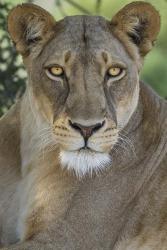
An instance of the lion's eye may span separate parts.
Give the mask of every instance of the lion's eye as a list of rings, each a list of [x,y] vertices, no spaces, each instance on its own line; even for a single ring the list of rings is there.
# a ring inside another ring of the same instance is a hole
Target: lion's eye
[[[118,67],[111,67],[110,69],[109,67],[107,74],[108,72],[108,75],[112,77],[116,77],[120,75],[122,72],[124,70]]]
[[[59,66],[53,66],[48,69],[51,74],[55,76],[59,76],[63,74],[63,68]]]
[[[63,75],[64,73],[64,71],[62,67],[57,65],[55,65],[53,66],[47,67],[46,69],[46,73],[49,78],[54,79],[57,77],[59,77]]]

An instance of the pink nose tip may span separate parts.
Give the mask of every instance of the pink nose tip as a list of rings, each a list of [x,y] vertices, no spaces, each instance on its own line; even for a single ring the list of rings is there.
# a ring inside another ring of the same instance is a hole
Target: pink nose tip
[[[81,133],[81,135],[85,138],[83,139],[87,139],[94,133],[104,126],[105,121],[101,122],[102,123],[97,123],[93,125],[89,126],[85,126],[81,124],[77,123],[74,122],[74,123],[70,120],[69,119],[69,123],[71,127]]]

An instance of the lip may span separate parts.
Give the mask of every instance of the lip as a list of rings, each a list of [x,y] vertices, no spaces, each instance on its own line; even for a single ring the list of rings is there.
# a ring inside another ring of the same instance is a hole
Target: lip
[[[72,152],[79,152],[92,153],[105,153],[103,152],[97,151],[91,148],[86,146],[86,147],[79,148],[79,149]]]
[[[80,148],[79,151],[82,150],[92,150],[93,151],[90,147],[86,146],[84,146]]]

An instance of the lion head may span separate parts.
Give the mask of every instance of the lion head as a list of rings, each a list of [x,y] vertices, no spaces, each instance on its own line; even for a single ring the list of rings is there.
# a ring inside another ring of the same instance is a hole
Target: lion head
[[[112,150],[119,140],[120,133],[128,124],[138,105],[139,93],[139,74],[144,57],[151,49],[156,39],[160,26],[160,19],[158,13],[150,3],[140,2],[135,2],[126,6],[115,15],[111,21],[109,21],[99,16],[75,16],[65,17],[63,20],[56,22],[52,16],[46,11],[38,6],[31,4],[25,4],[19,5],[11,10],[8,19],[8,29],[12,39],[16,46],[18,52],[22,54],[24,63],[27,69],[29,82],[28,82],[26,91],[30,97],[30,101],[36,116],[42,116],[47,123],[47,128],[50,132],[52,143],[59,148],[61,165],[69,169],[73,169],[79,176],[98,171],[111,165],[112,157]]]

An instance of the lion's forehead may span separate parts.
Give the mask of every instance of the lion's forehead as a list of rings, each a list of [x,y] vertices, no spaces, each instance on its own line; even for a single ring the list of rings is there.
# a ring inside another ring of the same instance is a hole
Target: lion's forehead
[[[62,21],[64,21],[64,25],[66,28],[64,33],[68,34],[69,40],[79,42],[87,45],[88,46],[94,44],[95,42],[100,43],[104,42],[108,37],[109,35],[109,21],[108,21],[102,17],[96,16],[70,16],[72,17],[67,17]]]
[[[50,41],[44,50],[43,56],[46,53],[47,58],[52,57],[52,58],[62,56],[63,52],[69,50],[77,55],[82,54],[88,56],[88,54],[93,56],[99,54],[103,51],[108,52],[112,57],[117,59],[121,59],[125,61],[129,60],[128,54],[124,46],[113,34],[110,28],[110,24],[107,20],[102,17],[92,16],[71,16],[67,17],[56,24],[55,29],[55,34],[54,38]]]

